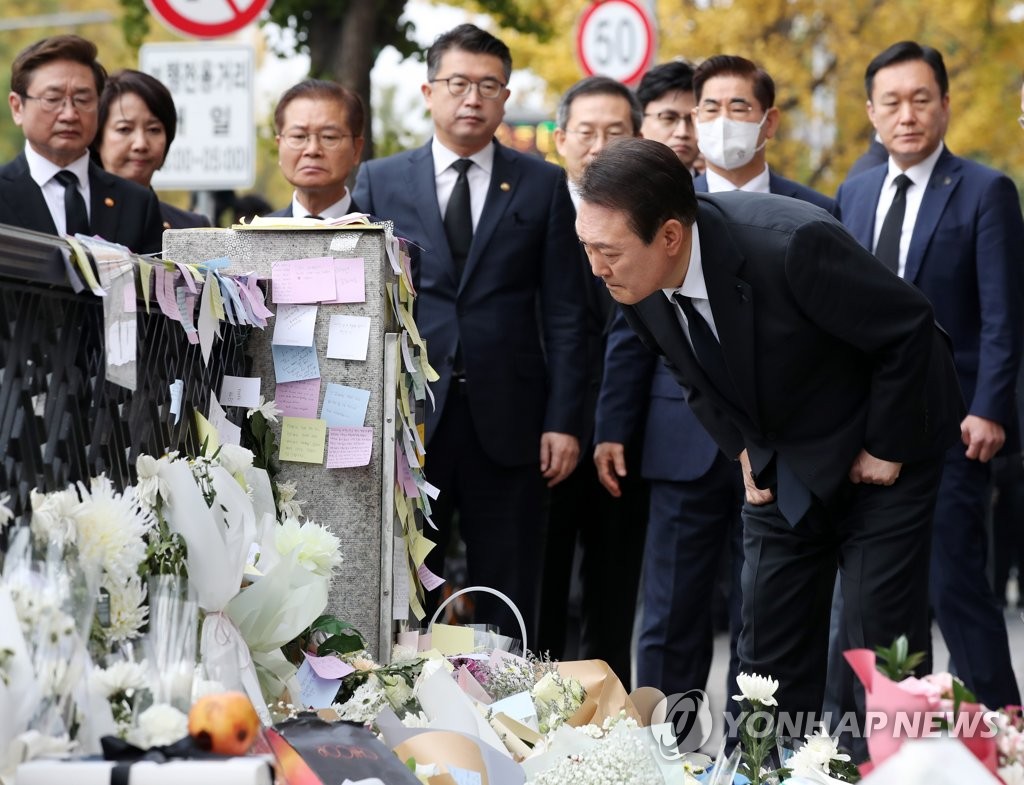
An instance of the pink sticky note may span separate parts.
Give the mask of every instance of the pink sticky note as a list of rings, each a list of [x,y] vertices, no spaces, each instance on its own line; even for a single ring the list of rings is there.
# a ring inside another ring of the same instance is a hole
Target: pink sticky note
[[[327,468],[347,468],[365,466],[369,464],[372,452],[374,432],[372,427],[339,427],[329,429],[328,445]]]
[[[136,292],[135,287],[132,283],[128,283],[123,288],[123,294],[124,300],[123,304],[125,313],[135,313],[137,310]]]
[[[285,416],[316,419],[319,402],[321,381],[320,377],[305,380],[277,383],[275,394],[276,404]]]
[[[425,563],[419,566],[417,573],[423,586],[426,590],[431,591],[435,589],[444,583],[445,579],[441,578],[430,571]]]
[[[419,490],[413,477],[402,447],[400,444],[396,444],[396,467],[400,484],[404,491],[407,497],[416,499],[419,495]]]
[[[174,290],[174,284],[176,271],[168,272],[161,264],[154,266],[155,276],[155,288],[156,298],[161,310],[167,318],[177,321],[181,320],[180,314]]]
[[[272,284],[273,302],[278,303],[304,303],[308,304],[335,299],[336,289],[334,261],[332,257],[280,261],[272,264]]]
[[[321,300],[326,303],[358,303],[365,302],[365,271],[363,258],[349,258],[339,259],[333,259],[334,266],[336,289],[336,298],[329,300]]]
[[[322,678],[327,679],[339,679],[344,677],[355,671],[354,667],[336,657],[330,656],[320,657],[304,652],[306,660],[317,675]]]

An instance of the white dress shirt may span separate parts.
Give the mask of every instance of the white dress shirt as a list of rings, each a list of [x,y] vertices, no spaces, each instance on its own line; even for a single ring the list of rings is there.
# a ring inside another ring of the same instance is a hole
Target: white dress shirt
[[[717,341],[718,333],[714,319],[703,274],[698,228],[696,222],[692,226],[692,236],[690,256],[688,268],[682,284],[676,288],[662,290],[672,305],[692,350],[693,345],[686,316],[681,307],[673,297],[677,293],[689,298],[698,314],[702,316],[709,325]]]
[[[494,157],[494,145],[489,143],[483,149],[468,157],[473,163],[466,172],[469,185],[472,217],[474,232],[477,227],[482,213],[490,182]],[[453,189],[459,174],[451,166],[462,157],[447,148],[434,137],[431,146],[434,166],[437,201],[443,219]]]
[[[326,219],[340,218],[348,214],[351,210],[352,197],[348,188],[346,187],[343,197],[339,200],[317,214]],[[312,215],[298,200],[296,193],[293,193],[292,206],[292,213],[293,217],[299,217],[303,218]]]
[[[709,193],[716,193],[740,190],[745,192],[770,194],[770,175],[769,168],[766,164],[762,172],[738,187],[730,181],[708,168],[705,172]]]
[[[64,186],[53,177],[63,169],[74,173],[78,179],[78,189],[84,198],[87,214],[91,217],[89,170],[89,156],[88,152],[67,166],[60,167],[37,153],[26,140],[25,153],[30,175],[40,188],[55,225],[58,235],[63,235],[67,233],[64,191]]]
[[[913,183],[906,190],[906,209],[900,239],[898,275],[903,278],[910,243],[922,200],[938,158],[944,149],[944,143],[940,142],[935,151],[921,162],[904,170],[899,169],[890,155],[888,163],[888,172],[882,186],[876,210],[872,249],[876,248],[883,223],[895,196],[896,190],[894,184],[896,177],[901,174],[906,174]]]

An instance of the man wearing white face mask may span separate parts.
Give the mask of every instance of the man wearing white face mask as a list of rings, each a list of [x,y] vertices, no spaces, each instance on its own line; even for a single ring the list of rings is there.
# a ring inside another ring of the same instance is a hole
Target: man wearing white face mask
[[[835,202],[810,188],[785,178],[770,170],[766,161],[766,145],[780,127],[780,111],[774,106],[775,86],[771,76],[752,61],[735,55],[717,55],[707,59],[696,69],[693,80],[696,103],[694,114],[699,148],[706,162],[706,173],[694,179],[694,191],[714,193],[733,190],[784,195],[810,202],[839,217]]]

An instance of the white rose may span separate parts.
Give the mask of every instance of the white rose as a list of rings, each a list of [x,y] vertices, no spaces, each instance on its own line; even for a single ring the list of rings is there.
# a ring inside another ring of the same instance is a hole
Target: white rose
[[[138,727],[129,733],[129,741],[143,749],[147,749],[154,746],[162,746],[171,744],[185,737],[188,733],[188,719],[186,715],[169,704],[154,704],[139,716]]]
[[[555,674],[549,672],[544,675],[536,684],[532,690],[532,695],[535,700],[551,703],[558,701],[562,698],[563,690],[561,685]]]
[[[220,449],[217,455],[217,459],[221,466],[228,471],[229,475],[242,474],[253,465],[253,453],[249,450],[240,446],[231,444],[223,444]]]

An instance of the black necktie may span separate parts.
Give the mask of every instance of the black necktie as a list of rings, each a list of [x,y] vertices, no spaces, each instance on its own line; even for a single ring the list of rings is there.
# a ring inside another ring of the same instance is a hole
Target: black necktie
[[[458,176],[449,200],[444,217],[444,225],[450,251],[455,263],[457,277],[460,281],[471,244],[473,235],[473,228],[469,186],[467,172],[472,163],[471,159],[459,159],[451,165],[457,171]]]
[[[64,187],[64,195],[66,226],[66,234],[70,235],[79,234],[90,234],[89,220],[85,202],[78,188],[78,178],[72,171],[62,170],[55,175],[55,179]]]
[[[900,242],[906,209],[906,192],[908,187],[914,183],[906,174],[900,174],[893,182],[897,189],[890,207],[884,219],[875,250],[875,256],[893,272],[898,274],[900,253]]]
[[[698,361],[716,389],[731,402],[738,405],[733,384],[726,365],[721,347],[709,324],[697,311],[690,298],[677,292],[672,296],[686,315],[691,343]]]
[[[324,216],[317,214],[311,214],[306,217],[308,218],[316,220],[321,220],[321,221],[325,220]]]

